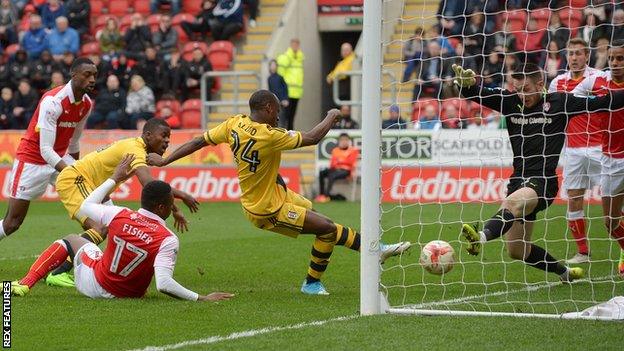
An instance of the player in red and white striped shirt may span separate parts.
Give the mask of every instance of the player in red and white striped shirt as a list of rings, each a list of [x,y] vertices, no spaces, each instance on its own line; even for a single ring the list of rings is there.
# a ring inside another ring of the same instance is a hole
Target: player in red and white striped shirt
[[[569,121],[566,131],[566,146],[564,150],[564,158],[563,187],[567,190],[568,202],[568,209],[567,214],[568,226],[578,246],[578,253],[566,262],[570,264],[589,262],[589,252],[586,229],[586,221],[583,208],[585,191],[593,186],[600,184],[602,134],[601,121],[601,116],[605,112],[595,112],[577,116]],[[569,41],[567,47],[567,59],[569,71],[556,77],[549,86],[549,92],[571,92],[576,95],[585,96],[591,95],[591,85],[583,84],[589,81],[593,81],[598,77],[602,77],[606,73],[587,66],[589,58],[589,48],[586,42],[580,38],[574,38]]]
[[[157,290],[176,298],[198,301],[214,301],[232,298],[233,294],[217,292],[207,295],[200,295],[183,287],[172,278],[179,246],[178,237],[166,227],[165,220],[171,214],[174,199],[170,185],[161,181],[152,181],[143,187],[141,199],[141,209],[134,211],[127,208],[101,204],[102,200],[120,183],[132,175],[131,166],[134,156],[126,155],[111,177],[90,194],[81,205],[80,214],[88,217],[97,223],[108,227],[108,240],[106,249],[102,252],[95,244],[77,235],[68,235],[64,239],[56,241],[41,254],[25,277],[12,283],[12,294],[20,296],[27,294],[33,286],[49,272],[59,266],[68,255],[72,256],[75,269],[75,283],[78,291],[91,298],[139,298],[144,296],[153,277],[155,277]]]
[[[95,87],[97,69],[93,62],[86,58],[78,58],[72,64],[70,69],[71,79],[68,83],[48,91],[43,95],[33,115],[26,132],[19,145],[13,166],[8,209],[4,219],[0,221],[0,240],[18,229],[26,216],[31,200],[39,198],[45,191],[49,184],[54,184],[56,177],[61,170],[75,161],[79,156],[79,140],[92,107],[92,100],[88,95]]]

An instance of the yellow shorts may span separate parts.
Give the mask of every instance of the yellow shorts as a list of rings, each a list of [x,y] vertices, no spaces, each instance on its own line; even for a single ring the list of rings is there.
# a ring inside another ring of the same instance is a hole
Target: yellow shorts
[[[63,169],[57,177],[56,185],[56,189],[59,195],[61,201],[69,214],[70,218],[78,220],[82,225],[86,221],[86,217],[82,217],[78,218],[78,212],[83,202],[96,187],[87,179],[78,173],[76,169],[70,166]]]
[[[287,192],[285,202],[279,211],[273,215],[263,216],[254,215],[245,210],[245,215],[252,224],[258,228],[274,232],[294,238],[296,238],[302,231],[307,211],[312,209],[312,203],[307,198],[288,189]]]

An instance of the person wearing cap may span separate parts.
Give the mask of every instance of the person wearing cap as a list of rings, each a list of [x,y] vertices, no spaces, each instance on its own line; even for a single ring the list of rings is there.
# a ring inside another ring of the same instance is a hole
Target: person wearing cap
[[[402,118],[400,113],[400,109],[398,105],[394,104],[390,107],[388,117],[382,121],[382,129],[407,129],[407,121]]]

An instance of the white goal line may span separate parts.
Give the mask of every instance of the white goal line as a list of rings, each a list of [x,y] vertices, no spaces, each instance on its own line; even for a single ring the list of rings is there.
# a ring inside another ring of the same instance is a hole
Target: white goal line
[[[259,329],[255,329],[239,332],[235,332],[225,336],[213,336],[200,339],[183,341],[178,343],[159,346],[148,346],[144,348],[129,350],[132,351],[159,351],[172,350],[192,346],[213,344],[219,342],[239,339],[288,330],[293,330],[300,329],[312,326],[320,326],[328,323],[352,320],[358,318],[360,315],[349,315],[351,316],[346,316],[323,320],[308,322],[304,322],[296,324],[283,326],[269,327]]]
[[[460,304],[469,301],[491,297],[527,292],[531,292],[553,287],[564,284],[561,282],[551,282],[544,284],[537,284],[529,285],[523,288],[510,290],[503,290],[489,293],[467,296],[448,300],[436,301],[412,305],[408,305],[400,308],[392,308],[387,311],[392,313],[396,313],[395,310],[408,309],[424,309],[437,306]],[[608,275],[590,279],[588,278],[576,280],[570,284],[575,284],[587,282],[596,282],[612,280],[615,275]]]

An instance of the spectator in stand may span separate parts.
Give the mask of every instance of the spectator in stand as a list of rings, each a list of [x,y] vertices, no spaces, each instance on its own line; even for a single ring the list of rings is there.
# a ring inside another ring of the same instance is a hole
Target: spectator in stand
[[[39,9],[44,27],[50,30],[54,28],[56,24],[56,19],[62,16],[66,16],[66,12],[64,7],[60,0],[48,0],[47,3],[43,4]]]
[[[466,9],[474,9],[472,10],[484,13],[486,17],[485,22],[485,33],[493,33],[495,29],[496,25],[496,16],[499,12],[499,6],[498,1],[486,0],[468,0],[466,3]]]
[[[93,62],[97,69],[96,86],[96,92],[101,90],[106,89],[106,85],[108,76],[113,74],[113,70],[112,66],[109,62],[102,60],[101,55],[94,54],[89,56],[89,58]]]
[[[171,13],[173,15],[175,15],[179,13],[181,8],[181,1],[179,0],[150,0],[150,9],[152,14],[155,14],[159,12],[159,9],[161,5],[166,4],[170,5]],[[198,0],[194,0],[192,1],[196,1]]]
[[[160,96],[162,92],[162,83],[160,79],[161,75],[161,64],[157,56],[156,48],[152,47],[147,47],[145,53],[145,57],[138,62],[134,69],[136,74],[137,74],[144,78],[146,85],[154,92],[155,96]]]
[[[158,113],[155,118],[157,118],[165,120],[171,129],[180,129],[181,125],[180,117],[176,114],[173,111],[169,106],[164,106]]]
[[[160,70],[161,74],[162,89],[165,93],[169,94],[177,95],[178,90],[180,89],[182,64],[181,56],[178,50],[174,50],[171,54],[171,58],[162,62],[162,66]]]
[[[483,54],[475,55],[467,55],[464,50],[465,47],[463,41],[460,40],[457,44],[456,49],[455,47],[456,56],[448,57],[455,63],[462,66],[466,69],[471,69],[475,72],[479,72],[481,66],[477,62],[477,57],[481,57]],[[452,80],[448,80],[448,84],[452,84]],[[442,56],[446,56],[443,53]]]
[[[160,22],[158,28],[152,35],[152,41],[157,51],[159,57],[164,58],[165,60],[169,59],[171,54],[173,50],[177,48],[178,34],[176,30],[172,27],[171,18],[169,15],[161,15]]]
[[[13,113],[15,120],[15,129],[26,129],[32,117],[37,106],[39,97],[32,87],[27,79],[22,79],[19,83],[17,91],[14,98],[14,104]]]
[[[540,67],[545,70],[546,76],[546,84],[548,85],[556,76],[565,72],[567,67],[567,62],[565,53],[561,52],[559,47],[557,41],[551,41],[548,46],[548,50],[542,57],[539,68]]]
[[[33,87],[37,90],[42,91],[48,88],[51,78],[52,72],[56,70],[60,70],[60,65],[53,60],[52,56],[48,50],[44,50],[41,54],[38,60],[31,61],[31,70],[30,68],[31,75],[30,79],[31,79]]]
[[[441,48],[439,42],[432,40],[427,43],[427,50],[421,66],[420,79],[414,87],[413,100],[415,101],[424,95],[429,95],[437,98],[441,98],[444,79],[445,80],[450,80],[453,75],[451,68],[452,63],[456,60],[449,58],[441,53]]]
[[[444,107],[444,116],[441,120],[443,129],[457,129],[461,127],[461,119],[455,106],[451,104]]]
[[[420,117],[418,121],[414,125],[415,129],[422,130],[438,130],[441,128],[441,124],[439,116],[438,116],[436,108],[431,104],[426,105],[423,113]]]
[[[66,52],[71,52],[76,56],[80,48],[80,38],[78,32],[74,29],[69,27],[67,17],[61,16],[56,19],[56,28],[50,32],[47,38],[48,42],[48,47],[52,55],[55,60],[60,60]]]
[[[131,18],[131,23],[124,36],[125,48],[124,53],[126,57],[136,60],[141,58],[147,46],[152,46],[152,35],[149,28],[144,21],[143,16],[139,13],[134,13]]]
[[[562,23],[560,18],[559,11],[552,11],[549,19],[549,23],[547,31],[542,38],[542,47],[548,47],[548,43],[552,41],[556,41],[559,48],[565,48],[568,42],[571,37],[570,35],[571,33],[569,28],[565,27]]]
[[[114,73],[119,79],[121,87],[125,90],[128,91],[130,80],[133,74],[133,68],[136,61],[130,60],[122,53],[119,57],[111,62],[113,75]]]
[[[359,126],[357,122],[352,119],[350,106],[346,105],[340,106],[340,110],[342,118],[331,128],[333,129],[359,129]]]
[[[407,64],[403,74],[403,82],[407,82],[418,65],[421,61],[424,48],[423,36],[424,32],[422,27],[417,27],[414,32],[413,37],[408,40],[404,45],[403,50],[403,60],[407,62]]]
[[[284,119],[282,126],[289,130],[294,130],[294,121],[297,109],[298,103],[303,94],[304,74],[304,64],[305,56],[300,48],[300,40],[294,37],[290,42],[290,47],[282,54],[278,56],[277,60],[278,68],[278,72],[284,79],[288,87],[288,104],[284,108],[285,110],[283,115]]]
[[[341,59],[336,65],[332,71],[327,75],[326,80],[328,84],[333,85],[337,79],[339,86],[339,98],[342,100],[350,100],[351,94],[351,81],[349,76],[342,75],[341,72],[351,71],[354,59],[356,57],[351,44],[346,42],[341,45],[340,51]]]
[[[10,0],[0,0],[0,42],[2,43],[2,47],[5,48],[11,44],[17,43],[17,34],[16,30],[20,20],[17,9],[11,2]]]
[[[14,106],[13,96],[13,92],[10,88],[6,87],[2,88],[0,96],[0,129],[17,129],[15,119],[13,114]]]
[[[214,21],[215,17],[214,16],[213,11],[216,5],[215,0],[203,0],[202,5],[202,9],[193,22],[183,21],[181,22],[181,26],[189,38],[193,41],[201,40],[205,42],[211,30],[210,24]],[[200,33],[198,38],[197,33]]]
[[[188,99],[190,92],[194,90],[197,91],[200,87],[200,79],[205,72],[212,71],[212,67],[210,63],[206,58],[201,49],[197,48],[192,52],[192,58],[189,62],[185,60],[182,69],[182,82],[183,86],[181,90],[182,94],[182,100]],[[208,87],[212,87],[212,80],[209,80]]]
[[[120,86],[119,79],[114,75],[107,76],[106,89],[99,92],[95,100],[95,106],[87,121],[87,128],[93,128],[104,127],[107,129],[118,129],[124,125],[128,125],[124,111],[126,107],[126,92]]]
[[[62,71],[57,70],[52,72],[49,86],[46,90],[52,89],[61,85],[65,85],[65,78]]]
[[[503,79],[503,66],[502,53],[495,51],[489,53],[486,61],[484,63],[482,71],[483,79],[483,85],[487,87],[492,88],[502,87]]]
[[[111,61],[117,54],[123,50],[124,44],[124,40],[119,28],[118,22],[116,18],[109,18],[106,22],[105,28],[103,29],[97,34],[100,45],[100,49],[104,60],[107,61]]]
[[[13,83],[11,79],[11,75],[8,66],[8,64],[6,64],[6,58],[0,55],[0,89],[4,88],[5,87],[11,87]]]
[[[483,60],[485,40],[486,40],[485,23],[485,13],[476,11],[469,15],[468,22],[463,33],[463,42],[466,55],[475,56],[477,59],[477,63],[480,65]]]
[[[613,12],[612,17],[611,24],[608,29],[607,37],[613,40],[620,39],[624,38],[624,9],[618,8]]]
[[[608,54],[609,42],[610,42],[608,38],[603,37],[598,39],[596,43],[596,48],[592,50],[590,55],[589,66],[599,70],[602,70],[608,67]]]
[[[215,40],[230,40],[231,36],[239,32],[243,29],[243,9],[241,0],[219,0],[213,11],[215,18],[211,25],[212,35]]]
[[[577,36],[583,39],[593,47],[598,39],[598,38],[605,37],[611,39],[609,31],[609,26],[603,23],[604,19],[604,10],[597,8],[586,8],[584,10],[583,23],[579,29]]]
[[[456,55],[455,49],[447,37],[442,34],[440,25],[437,24],[432,26],[427,30],[425,40],[426,38],[427,42],[433,40],[437,41],[440,45],[442,54],[450,56]]]
[[[33,13],[30,17],[29,29],[24,35],[22,42],[22,48],[27,52],[30,59],[38,59],[43,50],[47,50],[47,34],[45,30],[42,26],[42,20],[40,16]]]
[[[440,1],[437,13],[439,24],[442,30],[441,33],[445,36],[461,35],[464,28],[465,20],[465,3],[461,1],[447,0]]]
[[[537,21],[533,18],[529,18],[526,30],[520,31],[518,38],[516,41],[516,50],[521,61],[538,63],[544,50],[541,44],[543,36],[545,36],[545,31],[539,28]]]
[[[145,85],[145,82],[141,76],[137,75],[133,75],[130,84],[130,90],[127,96],[125,112],[128,114],[129,123],[124,127],[127,129],[136,129],[144,122],[154,117],[155,109],[155,98],[151,89]]]
[[[0,25],[0,55],[2,55],[4,51],[8,46],[12,44],[16,44],[18,40],[18,38],[14,31],[11,27],[5,26]]]
[[[505,53],[510,53],[515,51],[516,47],[516,38],[511,28],[512,27],[511,22],[505,22],[502,31],[496,31],[493,35],[489,35],[486,40],[486,52],[497,51]]]
[[[337,145],[332,151],[331,155],[329,168],[323,169],[319,174],[319,194],[315,199],[316,202],[320,202],[322,203],[330,201],[332,196],[331,194],[333,186],[336,180],[343,179],[347,179],[352,173],[359,159],[359,150],[352,146],[352,142],[350,136],[346,133],[339,134]]]
[[[269,91],[276,95],[281,105],[281,110],[279,115],[278,122],[279,127],[291,130],[292,128],[289,129],[288,126],[285,115],[285,111],[289,104],[288,93],[288,87],[284,79],[281,75],[277,73],[278,67],[276,60],[271,60],[269,64],[269,68],[268,87]]]
[[[254,28],[255,28],[257,24],[256,21],[259,9],[259,0],[243,0],[244,4],[246,5],[249,12],[249,27]]]
[[[30,2],[30,0],[10,0],[16,7],[18,9],[18,13],[21,13]]]
[[[503,60],[503,71],[504,73],[503,88],[511,91],[514,90],[512,83],[512,78],[511,76],[514,72],[517,65],[518,59],[515,54],[505,54]]]
[[[406,120],[401,117],[399,105],[393,104],[389,109],[388,118],[382,121],[382,129],[407,129],[408,125]]]
[[[9,64],[9,69],[10,73],[11,83],[10,87],[14,89],[17,87],[17,84],[20,80],[29,78],[31,74],[31,67],[28,61],[28,57],[26,51],[21,49],[16,52],[14,61]]]
[[[88,0],[69,0],[65,2],[65,6],[69,22],[69,26],[77,31],[81,37],[89,33],[90,19],[90,4]]]
[[[72,64],[75,58],[75,55],[71,52],[68,51],[63,54],[59,63],[60,68],[65,78],[68,82],[71,77],[70,73]]]

